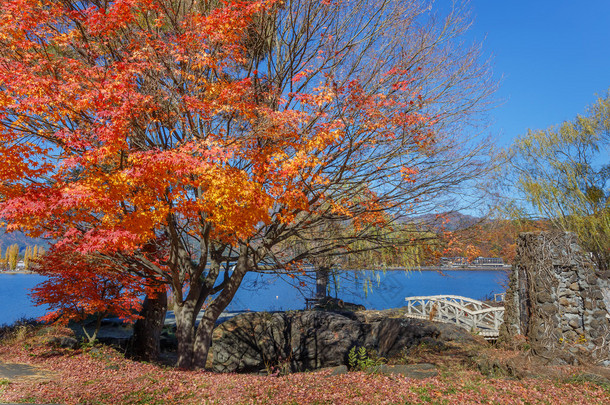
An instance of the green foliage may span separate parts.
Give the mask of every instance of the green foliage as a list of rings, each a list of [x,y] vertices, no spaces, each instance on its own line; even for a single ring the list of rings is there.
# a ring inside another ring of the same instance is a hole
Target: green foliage
[[[350,350],[348,354],[348,366],[350,370],[355,371],[360,371],[375,372],[378,367],[382,364],[384,359],[381,358],[376,360],[370,357],[367,351],[364,347],[359,347],[353,346]]]
[[[608,158],[610,145],[610,92],[605,97],[601,97],[587,110],[587,114],[576,118],[559,126],[540,131],[529,131],[527,135],[518,139],[511,148],[510,163],[516,174],[518,187],[527,201],[542,215],[550,219],[554,226],[564,231],[576,232],[585,250],[591,252],[596,263],[603,270],[607,269],[610,260],[610,163]]]

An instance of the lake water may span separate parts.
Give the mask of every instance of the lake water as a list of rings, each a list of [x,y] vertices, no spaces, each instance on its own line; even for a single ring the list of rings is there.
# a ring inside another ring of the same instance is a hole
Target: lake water
[[[44,281],[45,277],[35,274],[6,274],[0,274],[0,325],[12,323],[19,319],[24,317],[31,318],[39,317],[45,314],[46,307],[37,307],[33,305],[28,294],[29,289]]]
[[[384,309],[404,306],[405,297],[423,295],[452,294],[478,299],[489,297],[496,293],[504,292],[507,278],[506,271],[447,271],[443,274],[433,271],[396,271],[378,272],[364,271],[362,272],[344,272],[335,283],[331,282],[331,296],[335,296],[347,302],[362,304],[368,309]],[[314,284],[312,280],[303,280],[307,287],[297,287],[299,280],[286,280],[273,276],[250,273],[246,277],[240,289],[227,309],[229,311],[276,311],[304,309],[305,297],[311,297]],[[0,274],[0,325],[9,324],[23,317],[38,317],[44,314],[45,308],[33,306],[28,295],[29,290],[45,279],[43,276],[31,274]],[[364,290],[364,285],[368,286],[366,294]]]

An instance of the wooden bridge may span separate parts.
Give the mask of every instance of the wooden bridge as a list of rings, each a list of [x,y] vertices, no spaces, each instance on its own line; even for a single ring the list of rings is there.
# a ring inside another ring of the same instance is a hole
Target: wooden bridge
[[[408,297],[405,299],[407,303],[405,316],[411,318],[432,320],[442,322],[455,324],[468,330],[481,335],[488,340],[493,340],[497,339],[499,332],[499,327],[503,322],[504,306],[492,306],[477,300],[459,296],[451,295],[436,295],[434,296],[420,296]]]

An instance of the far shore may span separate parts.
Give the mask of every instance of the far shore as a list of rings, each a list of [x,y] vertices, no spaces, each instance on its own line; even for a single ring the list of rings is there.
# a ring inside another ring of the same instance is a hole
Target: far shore
[[[384,270],[388,271],[400,271],[398,270],[407,271],[438,271],[442,272],[451,271],[506,271],[511,269],[513,267],[510,265],[504,265],[506,266],[483,267],[485,266],[469,267],[453,267],[431,266],[425,266],[412,268],[398,267],[389,267]]]
[[[425,266],[413,268],[397,267],[389,267],[385,269],[377,269],[377,271],[435,271],[440,272],[463,271],[508,271],[512,268],[509,264],[504,266],[490,267],[451,267],[429,266]],[[27,270],[8,270],[4,271],[0,271],[0,274],[37,274],[36,272]],[[349,270],[343,270],[346,271],[356,271],[351,269]]]
[[[0,271],[0,274],[37,274],[36,272],[28,270],[3,270],[5,271]]]

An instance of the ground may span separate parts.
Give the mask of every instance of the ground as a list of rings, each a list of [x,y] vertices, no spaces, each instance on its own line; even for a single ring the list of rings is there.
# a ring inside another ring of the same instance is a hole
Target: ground
[[[185,371],[166,366],[132,361],[113,348],[101,345],[83,346],[73,349],[58,347],[48,342],[54,338],[72,334],[69,329],[37,326],[16,328],[0,337],[0,402],[83,404],[336,404],[406,404],[410,403],[461,404],[479,403],[492,404],[610,404],[610,385],[603,371],[582,366],[549,367],[537,363],[527,351],[480,347],[414,348],[393,362],[435,364],[439,372],[435,377],[415,379],[396,374],[388,375],[376,372],[350,372],[331,376],[333,369],[275,377],[246,374],[217,374],[207,371]]]

